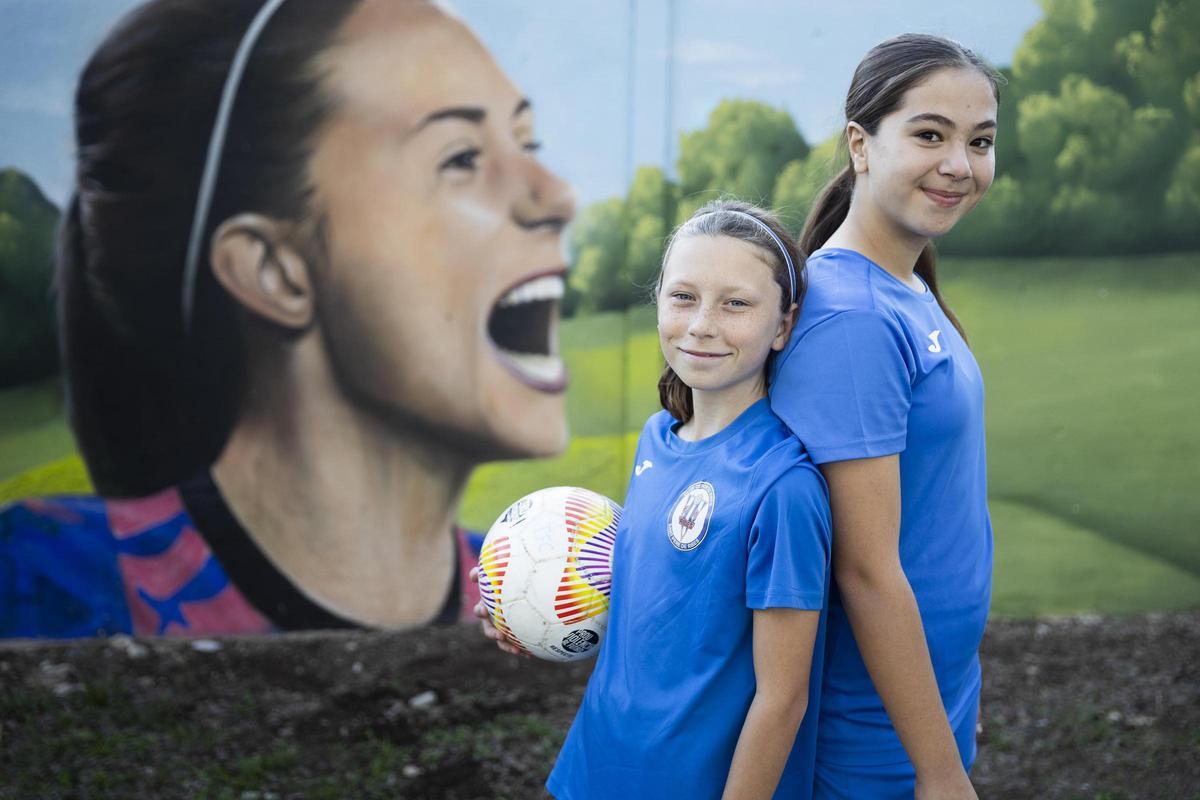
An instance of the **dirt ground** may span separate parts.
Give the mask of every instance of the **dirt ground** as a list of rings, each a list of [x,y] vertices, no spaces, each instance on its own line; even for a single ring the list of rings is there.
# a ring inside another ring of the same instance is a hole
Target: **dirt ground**
[[[0,643],[0,798],[231,798],[235,800],[302,798],[544,798],[542,785],[583,689],[591,663],[566,665],[515,659],[497,652],[470,626],[403,634],[329,633],[211,641],[110,639],[57,644]],[[1037,621],[994,621],[984,644],[984,733],[974,777],[981,798],[1079,798],[1105,800],[1200,799],[1200,612],[1112,619],[1092,617]]]

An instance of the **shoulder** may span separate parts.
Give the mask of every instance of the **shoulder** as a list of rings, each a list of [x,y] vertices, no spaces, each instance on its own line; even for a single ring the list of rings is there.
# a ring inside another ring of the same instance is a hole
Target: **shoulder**
[[[643,427],[642,434],[643,437],[650,436],[661,439],[678,421],[666,410],[661,410],[649,416]]]
[[[782,495],[791,500],[799,501],[803,498],[814,498],[827,503],[828,491],[823,477],[804,444],[778,416],[772,413],[770,430],[765,431],[764,441],[774,441],[769,447],[764,447],[752,471],[750,483],[752,490],[749,498],[755,506],[760,505],[773,495]]]
[[[858,310],[876,310],[879,305],[870,262],[854,251],[838,249],[823,249],[815,252],[806,262],[806,273],[807,283],[798,326],[812,326],[830,316],[843,312]]]
[[[756,483],[763,489],[763,495],[782,494],[792,498],[813,497],[827,499],[828,490],[823,476],[802,442],[789,430],[787,439],[767,454],[760,463],[755,475]]]

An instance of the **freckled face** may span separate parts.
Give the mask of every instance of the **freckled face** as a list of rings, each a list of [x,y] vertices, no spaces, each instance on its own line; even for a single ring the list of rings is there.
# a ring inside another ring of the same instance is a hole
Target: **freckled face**
[[[363,2],[347,21],[325,59],[325,87],[335,100],[335,109],[316,144],[310,168],[316,206],[325,216],[329,262],[317,275],[319,323],[342,383],[349,396],[404,424],[417,427],[480,459],[554,454],[566,446],[565,369],[557,351],[556,328],[565,272],[560,234],[575,211],[569,187],[537,161],[532,109],[482,46],[462,25],[423,2]]]
[[[882,119],[874,135],[866,135],[864,160],[857,167],[855,202],[866,202],[873,212],[881,216],[903,236],[927,239],[945,234],[978,203],[991,184],[995,173],[994,137],[996,130],[997,103],[990,80],[974,69],[941,69],[905,93],[901,106]]]
[[[741,392],[765,388],[765,362],[771,350],[780,350],[787,342],[787,328],[780,307],[782,290],[756,246],[728,236],[690,235],[675,241],[665,264],[657,298],[659,340],[666,361],[685,384],[697,392]]]

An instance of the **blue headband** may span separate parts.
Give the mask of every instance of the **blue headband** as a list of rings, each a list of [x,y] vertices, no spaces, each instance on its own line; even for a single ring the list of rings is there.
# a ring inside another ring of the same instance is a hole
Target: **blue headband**
[[[778,235],[764,222],[756,216],[740,210],[724,208],[717,208],[706,212],[700,216],[717,213],[727,213],[736,215],[750,220],[769,236],[774,242],[782,255],[788,270],[790,289],[790,298],[794,303],[797,298],[797,277],[793,261],[784,244]]]
[[[227,75],[212,132],[199,188],[184,267],[182,283],[182,317],[185,334],[189,334],[193,315],[195,290],[203,235],[214,190],[228,125],[238,88],[254,45],[268,22],[285,0],[266,0],[250,24],[235,54]]]

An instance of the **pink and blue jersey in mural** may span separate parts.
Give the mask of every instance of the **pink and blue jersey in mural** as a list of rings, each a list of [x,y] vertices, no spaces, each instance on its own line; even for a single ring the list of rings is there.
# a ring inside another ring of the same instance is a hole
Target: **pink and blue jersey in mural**
[[[232,516],[207,474],[197,479],[144,498],[128,500],[76,497],[25,500],[0,508],[0,637],[65,638],[117,634],[185,636],[266,633],[284,630],[358,627],[315,604],[266,558]],[[457,541],[455,578],[434,623],[450,623],[469,616],[478,597],[477,586],[465,576],[476,561],[482,536],[459,529],[454,532]]]

